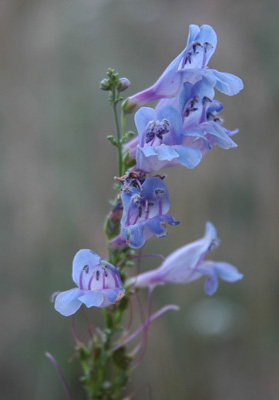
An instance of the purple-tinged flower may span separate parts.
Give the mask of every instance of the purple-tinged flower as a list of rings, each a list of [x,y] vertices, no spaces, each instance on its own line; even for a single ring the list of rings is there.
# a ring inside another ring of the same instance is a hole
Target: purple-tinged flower
[[[135,121],[139,136],[136,156],[137,168],[146,172],[155,172],[165,167],[180,165],[190,168],[194,168],[200,162],[202,155],[198,149],[191,148],[182,144],[183,135],[182,134],[182,119],[179,111],[170,106],[166,106],[157,112],[152,108],[143,107],[139,109],[135,115]]]
[[[143,246],[146,241],[154,235],[158,237],[164,237],[167,233],[167,224],[174,225],[179,223],[172,217],[166,214],[169,209],[169,201],[168,190],[162,179],[158,177],[150,177],[144,180],[140,180],[136,178],[128,181],[128,184],[124,182],[121,193],[121,197],[123,204],[123,215],[121,221],[121,238],[130,248],[139,248]]]
[[[194,168],[200,161],[203,156],[215,145],[225,149],[237,147],[235,142],[230,137],[239,131],[238,130],[232,131],[225,129],[222,125],[223,120],[217,115],[223,108],[222,104],[218,101],[214,100],[214,90],[207,80],[203,78],[195,84],[188,83],[184,83],[179,96],[171,99],[163,99],[157,104],[156,109],[143,107],[138,110],[135,115],[135,122],[138,132],[138,138],[127,144],[126,148],[130,147],[130,156],[136,155],[137,167],[146,172],[154,172],[166,167],[181,165],[185,166],[189,168]]]
[[[211,85],[215,87],[220,91],[228,95],[236,95],[243,87],[242,80],[234,75],[207,68],[208,63],[216,48],[217,42],[217,37],[215,32],[211,26],[207,25],[202,25],[200,29],[197,25],[190,25],[187,44],[184,50],[176,57],[152,86],[126,99],[123,105],[124,111],[129,112],[134,111],[141,106],[158,99],[175,97],[179,93],[184,82],[189,82],[193,84],[204,77],[209,81]]]
[[[72,278],[77,287],[60,293],[56,296],[55,303],[55,309],[64,316],[69,316],[75,313],[83,303],[88,308],[93,306],[103,308],[117,303],[121,300],[125,293],[118,271],[114,266],[106,261],[103,261],[97,254],[90,250],[86,249],[79,250],[73,259]]]
[[[203,276],[207,277],[204,288],[206,294],[211,295],[215,293],[218,287],[218,277],[229,282],[235,282],[239,280],[243,277],[234,266],[225,262],[203,261],[208,252],[218,246],[219,242],[216,235],[216,231],[213,225],[209,221],[206,225],[206,229],[204,237],[196,241],[184,246],[170,254],[165,260],[159,268],[149,271],[130,279],[128,283],[137,287],[153,287],[167,283],[186,284],[198,279]]]

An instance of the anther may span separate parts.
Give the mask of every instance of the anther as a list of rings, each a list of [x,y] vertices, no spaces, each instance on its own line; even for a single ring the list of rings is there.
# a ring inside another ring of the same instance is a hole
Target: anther
[[[162,189],[159,188],[155,189],[155,194],[156,198],[158,198],[162,196],[165,191]]]
[[[186,65],[188,61],[190,65],[191,63],[191,59],[192,53],[190,52],[189,51],[186,55],[185,60],[185,65]]]
[[[192,46],[194,53],[194,54],[198,54],[198,52],[196,52],[196,48],[199,46],[202,47],[202,44],[199,42],[197,41],[193,43]]]
[[[210,97],[204,96],[202,99],[202,105],[204,105],[209,102],[212,102],[212,99],[208,98]]]
[[[89,271],[89,266],[87,265],[86,264],[83,268],[83,269],[86,273],[87,275]]]

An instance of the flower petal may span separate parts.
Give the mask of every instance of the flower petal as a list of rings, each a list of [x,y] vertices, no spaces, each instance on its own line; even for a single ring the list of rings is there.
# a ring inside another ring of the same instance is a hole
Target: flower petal
[[[179,157],[178,153],[174,150],[172,146],[162,145],[158,147],[139,147],[139,145],[137,149],[136,156],[137,165],[142,171],[147,172],[156,172],[165,167],[168,163],[174,159]]]
[[[93,306],[98,307],[102,307],[102,304],[104,300],[103,290],[99,290],[101,291],[84,291],[82,295],[79,298],[79,300],[89,308]]]
[[[220,148],[227,149],[233,148],[237,147],[237,145],[230,137],[227,133],[227,132],[222,126],[215,122],[211,121],[212,122],[207,122],[200,125],[200,129],[202,129],[205,135],[208,134],[210,135],[212,139],[212,144],[209,140],[211,147],[214,145],[218,145]]]
[[[139,137],[139,142],[141,145],[143,138],[143,134],[147,125],[150,121],[156,121],[157,114],[155,110],[153,108],[147,107],[141,107],[135,114],[135,125],[136,125]]]
[[[224,262],[204,261],[199,265],[198,270],[201,273],[208,276],[207,280],[206,280],[204,289],[207,295],[211,295],[215,293],[218,287],[218,277],[228,282],[235,282],[243,278],[243,274],[239,273],[235,267],[228,263]]]
[[[179,145],[181,146],[172,146],[175,151],[179,154],[179,158],[177,158],[177,161],[184,166],[190,169],[192,169],[198,165],[202,158],[202,154],[198,149],[192,148],[185,146]]]
[[[55,304],[54,306],[56,310],[57,311],[64,316],[69,316],[75,313],[80,307],[82,303],[81,302],[78,298],[85,292],[77,288],[76,288],[66,291],[62,292],[57,295],[55,300]]]
[[[91,250],[87,249],[82,249],[77,252],[73,260],[72,274],[72,278],[76,285],[79,286],[79,283],[81,272],[84,267],[84,266],[88,266],[89,270],[88,269],[88,274],[93,271],[96,267],[96,266],[100,264],[101,258],[95,253]]]
[[[242,90],[244,86],[242,80],[238,77],[232,74],[223,72],[220,72],[216,70],[211,70],[216,79],[216,88],[221,92],[230,96],[234,95],[238,93]]]

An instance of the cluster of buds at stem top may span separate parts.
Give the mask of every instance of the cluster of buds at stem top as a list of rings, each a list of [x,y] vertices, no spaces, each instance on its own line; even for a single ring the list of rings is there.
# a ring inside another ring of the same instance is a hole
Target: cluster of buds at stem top
[[[100,89],[106,91],[110,91],[114,89],[115,88],[118,92],[122,92],[129,88],[130,84],[130,81],[125,77],[119,78],[119,74],[114,71],[116,70],[109,68],[107,74],[108,78],[103,79],[100,83]]]

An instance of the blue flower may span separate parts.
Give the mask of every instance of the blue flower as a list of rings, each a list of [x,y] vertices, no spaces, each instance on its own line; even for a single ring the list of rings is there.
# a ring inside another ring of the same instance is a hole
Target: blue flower
[[[227,262],[204,261],[208,252],[218,246],[219,242],[214,226],[209,221],[206,225],[206,229],[204,237],[196,241],[186,245],[178,249],[168,256],[159,268],[143,273],[129,280],[128,284],[137,287],[147,287],[154,288],[155,286],[167,283],[186,284],[205,276],[206,278],[204,289],[206,294],[211,295],[215,293],[218,287],[218,278],[228,282],[235,282],[242,279],[243,275],[233,266]]]
[[[152,86],[130,97],[123,103],[123,107],[126,112],[134,111],[143,105],[155,100],[174,97],[178,95],[184,82],[189,82],[194,84],[203,77],[207,79],[211,85],[215,87],[220,91],[228,95],[236,95],[243,87],[242,80],[234,75],[207,68],[208,63],[216,48],[217,42],[217,37],[213,28],[208,25],[202,25],[200,29],[197,25],[190,25],[189,30],[189,34],[187,44],[184,50],[176,57]]]
[[[169,209],[169,199],[167,187],[160,177],[150,177],[144,180],[135,178],[124,183],[122,188],[121,197],[123,204],[123,215],[121,221],[121,238],[130,248],[139,248],[143,246],[146,241],[154,235],[158,237],[164,237],[167,233],[167,224],[174,225],[179,223],[172,217],[166,214]]]
[[[75,313],[83,303],[88,307],[107,307],[120,301],[125,293],[118,271],[112,264],[102,260],[97,254],[90,250],[86,249],[81,249],[75,256],[73,260],[72,274],[72,278],[77,287],[60,293],[56,296],[55,303],[55,309],[64,316],[69,316]]]
[[[166,167],[178,165],[182,165],[192,169],[200,162],[202,155],[199,150],[182,145],[182,119],[179,111],[170,106],[167,106],[158,111],[151,108],[143,107],[139,109],[135,115],[135,121],[139,136],[136,156],[137,168],[146,172],[154,172]]]

